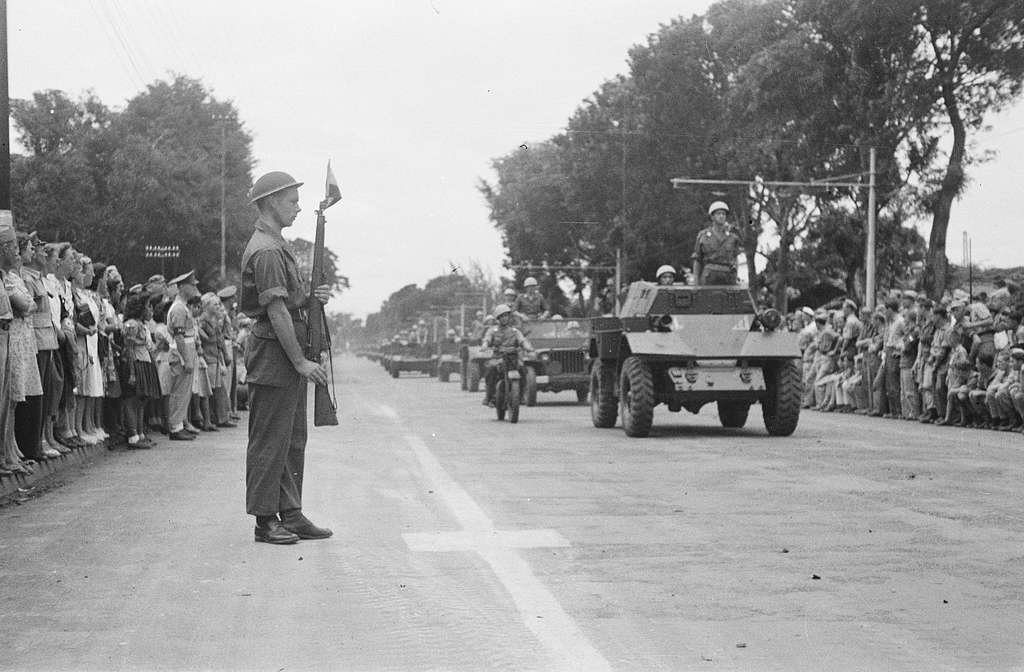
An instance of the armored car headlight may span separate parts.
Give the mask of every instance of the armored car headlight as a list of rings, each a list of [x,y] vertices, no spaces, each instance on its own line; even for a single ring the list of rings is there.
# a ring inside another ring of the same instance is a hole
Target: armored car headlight
[[[782,323],[782,317],[778,310],[770,308],[760,313],[759,320],[766,331],[773,331],[779,328]]]

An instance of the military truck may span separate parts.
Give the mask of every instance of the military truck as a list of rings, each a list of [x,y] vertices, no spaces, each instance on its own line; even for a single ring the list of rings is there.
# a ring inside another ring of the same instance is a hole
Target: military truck
[[[538,392],[555,392],[574,390],[580,403],[587,400],[590,378],[590,320],[535,320],[525,322],[519,327],[534,348],[535,356],[525,359],[523,389],[526,406],[535,406]]]
[[[655,405],[665,404],[671,413],[684,409],[697,414],[705,404],[716,402],[721,425],[738,429],[746,424],[751,404],[759,403],[767,432],[774,437],[792,435],[798,424],[802,391],[801,363],[796,334],[781,330],[782,316],[774,309],[758,310],[746,288],[735,286],[656,285],[648,282],[636,282],[629,286],[627,297],[617,317],[593,318],[590,354],[595,360],[591,369],[590,400],[593,425],[605,428],[614,427],[618,417],[628,437],[645,437],[650,433]]]

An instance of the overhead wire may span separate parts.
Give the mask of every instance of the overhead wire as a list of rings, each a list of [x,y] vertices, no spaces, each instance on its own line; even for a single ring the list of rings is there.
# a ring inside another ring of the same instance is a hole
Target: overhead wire
[[[118,60],[134,87],[143,87],[145,82],[125,43],[118,35],[111,25],[109,19],[102,17],[96,3],[103,0],[89,0],[89,5],[101,28],[106,34],[114,49],[115,54],[120,53]]]

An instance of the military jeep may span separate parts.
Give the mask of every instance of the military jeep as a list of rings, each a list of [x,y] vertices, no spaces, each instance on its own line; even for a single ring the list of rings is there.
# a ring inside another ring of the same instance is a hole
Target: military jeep
[[[760,403],[766,429],[771,436],[789,436],[798,425],[802,390],[800,355],[796,334],[781,330],[782,317],[775,309],[757,310],[747,289],[737,286],[660,286],[647,282],[632,283],[618,317],[593,318],[590,354],[595,360],[591,369],[590,400],[593,425],[605,428],[614,427],[618,417],[628,437],[644,437],[650,433],[655,405],[665,404],[672,413],[684,408],[695,414],[707,403],[716,402],[721,425],[736,429],[745,426],[751,404]]]
[[[566,390],[574,390],[580,403],[587,400],[590,378],[590,347],[590,320],[534,320],[525,322],[519,327],[534,349],[535,355],[524,360],[525,367],[523,386],[524,401],[528,407],[536,405],[538,392],[558,392]]]

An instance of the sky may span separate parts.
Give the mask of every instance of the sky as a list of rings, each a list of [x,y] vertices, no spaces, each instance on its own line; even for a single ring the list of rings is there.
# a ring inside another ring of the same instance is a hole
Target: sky
[[[341,186],[343,201],[327,211],[326,242],[353,286],[327,307],[362,317],[379,309],[381,302],[398,289],[477,262],[496,277],[503,275],[504,248],[477,187],[481,179],[493,180],[490,161],[524,144],[544,140],[561,131],[578,105],[608,79],[627,71],[627,51],[676,16],[705,12],[709,0],[515,0],[296,0],[290,3],[249,0],[9,0],[8,9],[10,96],[22,99],[41,89],[60,89],[76,97],[91,90],[108,106],[120,108],[153,81],[182,74],[202,80],[218,99],[233,101],[254,141],[255,176],[270,170],[285,170],[308,184],[301,192],[303,212],[287,237],[312,237],[328,159]],[[1015,200],[1024,171],[1024,102],[989,119],[991,129],[977,138],[979,148],[996,152],[990,162],[972,169],[972,184],[953,210],[946,251],[951,260],[959,263],[964,230],[971,237],[974,261],[988,267],[1024,264],[1024,229]]]

